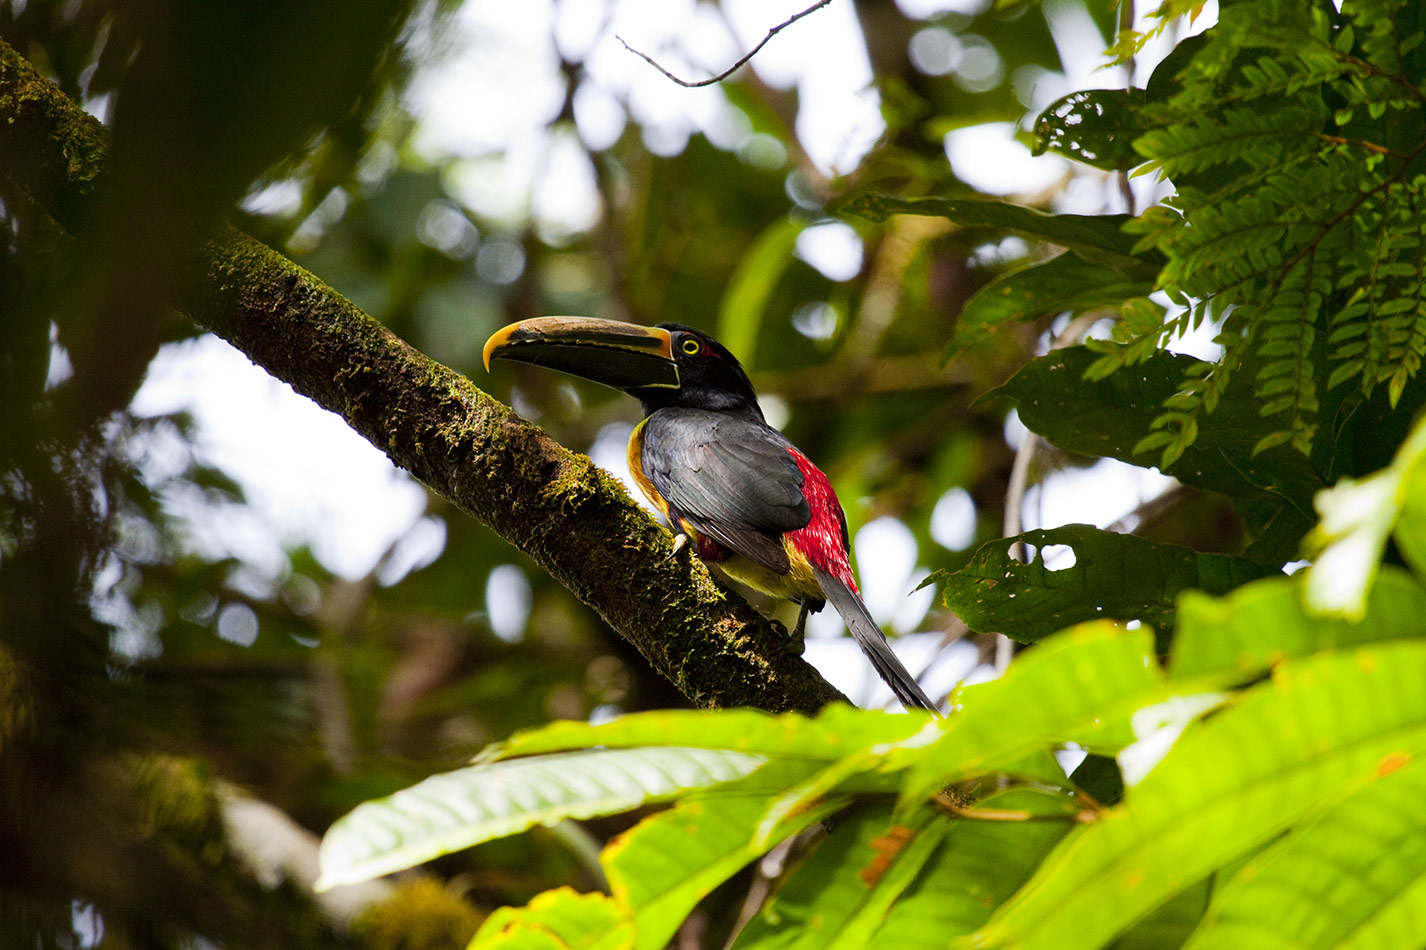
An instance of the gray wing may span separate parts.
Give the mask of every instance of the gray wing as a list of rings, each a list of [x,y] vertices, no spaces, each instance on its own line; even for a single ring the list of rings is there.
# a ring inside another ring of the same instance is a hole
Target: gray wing
[[[807,526],[812,513],[802,491],[803,475],[788,450],[792,445],[782,434],[763,423],[696,409],[671,408],[655,411],[644,425],[642,456],[643,471],[670,506],[701,535],[709,536],[726,548],[780,574],[791,569],[780,535]]]

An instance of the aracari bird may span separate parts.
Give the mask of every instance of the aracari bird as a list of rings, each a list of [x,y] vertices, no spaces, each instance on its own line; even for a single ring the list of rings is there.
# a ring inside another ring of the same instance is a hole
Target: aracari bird
[[[861,599],[850,565],[845,515],[826,476],[780,432],[766,423],[748,376],[730,351],[698,330],[672,322],[649,327],[585,317],[542,317],[511,324],[490,337],[482,354],[488,371],[492,357],[546,366],[622,390],[640,400],[646,416],[634,430],[628,446],[629,467],[637,484],[678,533],[677,546],[690,539],[702,559],[730,578],[765,593],[801,604],[795,636],[801,635],[807,614],[831,602],[874,667],[904,706],[935,711],[936,706],[894,654]]]

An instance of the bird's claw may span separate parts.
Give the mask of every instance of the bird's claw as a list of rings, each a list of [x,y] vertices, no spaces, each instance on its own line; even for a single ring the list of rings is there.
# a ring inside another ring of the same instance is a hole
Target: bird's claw
[[[684,532],[680,532],[675,535],[671,549],[667,559],[675,558],[687,543],[689,539],[688,535]]]

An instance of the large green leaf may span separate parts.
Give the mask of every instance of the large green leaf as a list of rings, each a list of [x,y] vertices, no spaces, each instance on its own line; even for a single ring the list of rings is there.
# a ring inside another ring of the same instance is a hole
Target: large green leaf
[[[743,780],[701,794],[685,797],[671,808],[650,817],[609,844],[601,856],[614,898],[634,921],[635,950],[656,950],[665,944],[697,902],[724,881],[779,842],[810,827],[844,807],[850,799],[840,796],[825,798],[804,811],[788,816],[760,841],[753,840],[773,795],[806,777],[810,769],[807,763],[779,761]]]
[[[1364,948],[1375,947],[1421,947],[1426,943],[1426,843],[1426,761],[1418,760],[1391,774],[1290,834],[1249,861],[1219,888],[1209,912],[1185,950],[1286,950],[1304,947]]]
[[[1167,684],[1154,656],[1152,637],[1148,630],[1127,631],[1108,621],[1086,624],[1049,639],[1016,658],[1003,678],[961,691],[959,710],[945,722],[944,733],[931,746],[904,753],[913,760],[912,772],[904,786],[903,801],[921,802],[946,784],[1000,770],[1036,750],[1070,740],[1111,754],[1138,739],[1132,718],[1139,709],[1165,701],[1178,689]]]
[[[479,765],[437,775],[385,798],[364,803],[332,825],[321,843],[319,890],[360,881],[412,866],[436,856],[527,829],[533,825],[625,811],[650,802],[666,800],[686,790],[724,783],[748,775],[766,760],[737,752],[669,747],[652,749],[593,750]]]
[[[1086,259],[1119,269],[1128,276],[1152,281],[1158,273],[1161,261],[1156,252],[1137,254],[1134,249],[1138,239],[1123,232],[1123,225],[1133,218],[1127,215],[1048,214],[1021,206],[981,199],[903,198],[878,194],[865,194],[852,199],[837,209],[875,221],[882,221],[896,214],[906,214],[944,217],[963,227],[984,227],[999,228],[1075,250]]]
[[[1029,320],[1048,314],[1116,305],[1130,298],[1145,296],[1154,290],[1153,279],[1145,277],[1130,278],[1100,264],[1088,262],[1073,252],[1066,252],[1051,259],[1000,275],[978,290],[965,304],[958,321],[953,350],[971,344],[1002,323]]]
[[[868,950],[943,950],[950,939],[974,930],[1027,879],[1039,862],[1072,827],[1071,819],[1077,806],[1062,795],[1025,787],[990,795],[979,804],[987,808],[1026,812],[1032,819],[1021,822],[974,820],[957,820],[915,881],[894,904],[869,943]]]
[[[1406,570],[1384,566],[1365,601],[1363,616],[1357,621],[1312,612],[1304,603],[1302,577],[1264,579],[1246,585],[1221,598],[1189,591],[1180,598],[1170,671],[1177,678],[1229,671],[1245,680],[1261,674],[1283,659],[1308,656],[1320,650],[1353,646],[1377,641],[1420,637],[1426,633],[1426,590]]]
[[[931,578],[941,584],[944,603],[975,632],[1000,632],[1020,642],[1034,642],[1074,623],[1097,618],[1136,619],[1162,630],[1172,623],[1175,598],[1185,590],[1198,589],[1221,594],[1265,574],[1262,568],[1246,559],[1225,555],[1199,553],[1187,548],[1153,543],[1132,535],[1107,532],[1088,525],[1072,525],[1036,531],[983,544],[965,566],[956,572],[939,572]],[[1053,570],[1045,564],[1044,548],[1064,545],[1074,552],[1074,565]],[[1028,564],[1011,555],[1011,548],[1020,543],[1034,546],[1037,556]]]
[[[568,888],[559,888],[538,895],[527,906],[519,908],[502,907],[494,911],[482,924],[469,945],[468,950],[619,950],[630,945],[633,925],[611,898],[601,894],[580,894]]]
[[[1088,455],[1109,457],[1150,468],[1160,463],[1159,451],[1135,452],[1135,446],[1148,434],[1165,401],[1180,390],[1184,381],[1207,364],[1188,356],[1162,353],[1096,381],[1082,378],[1099,356],[1085,347],[1067,347],[1030,362],[1005,384],[982,397],[982,401],[1001,396],[1014,400],[1022,423],[1062,449]],[[1165,472],[1186,484],[1233,495],[1268,493],[1286,501],[1310,517],[1313,493],[1324,484],[1306,457],[1284,446],[1254,455],[1257,442],[1272,427],[1260,418],[1259,408],[1246,383],[1236,376],[1214,411],[1199,417],[1197,439]]]
[[[802,759],[836,760],[870,747],[902,740],[934,721],[929,715],[862,710],[839,703],[826,705],[814,718],[797,713],[775,715],[753,709],[653,711],[628,715],[597,725],[571,720],[560,721],[520,733],[482,753],[481,759],[523,756],[591,747],[622,748],[669,746],[718,749],[770,757],[796,757]]]
[[[933,854],[953,823],[949,816],[928,805],[916,810],[904,821],[894,820],[889,803],[838,821],[811,854],[802,859],[782,888],[747,925],[734,943],[734,950],[861,950],[884,921],[889,910]]]
[[[1210,876],[1178,893],[1151,911],[1107,946],[1107,950],[1162,950],[1181,947],[1202,918],[1213,891],[1214,879]]]
[[[1073,949],[1099,947],[1153,908],[1230,861],[1366,787],[1426,750],[1426,643],[1405,642],[1323,654],[1278,665],[1271,679],[1247,691],[1238,703],[1190,727],[1167,757],[1098,822],[1076,829],[1046,861],[1032,880],[963,946]]]

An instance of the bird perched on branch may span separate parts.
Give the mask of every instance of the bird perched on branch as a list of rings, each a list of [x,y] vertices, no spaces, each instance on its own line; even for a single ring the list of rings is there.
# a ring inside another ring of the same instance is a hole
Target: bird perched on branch
[[[700,558],[732,579],[767,594],[797,601],[801,607],[795,635],[801,636],[807,614],[831,602],[874,667],[904,706],[936,711],[935,705],[896,657],[860,597],[850,565],[846,517],[826,476],[781,433],[766,423],[747,374],[730,351],[701,332],[672,322],[649,327],[585,317],[544,317],[514,323],[493,334],[484,347],[484,362],[499,358],[544,366],[623,390],[641,401],[646,416],[633,432],[628,449],[630,469],[637,484],[677,531],[676,546],[692,541]]]

